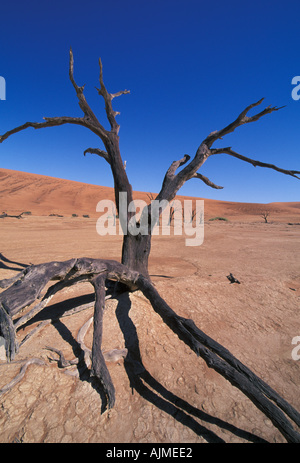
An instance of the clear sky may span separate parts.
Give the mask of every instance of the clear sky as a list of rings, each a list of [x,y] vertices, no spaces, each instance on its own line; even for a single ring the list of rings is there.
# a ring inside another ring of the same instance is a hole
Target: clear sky
[[[85,96],[102,123],[106,126],[103,101],[95,89],[99,82],[98,57],[102,58],[106,88],[112,93],[128,88],[132,92],[114,100],[114,108],[122,113],[118,117],[121,152],[127,163],[127,173],[134,189],[158,193],[165,173],[172,161],[179,159],[186,153],[193,156],[202,140],[212,131],[222,128],[234,120],[246,106],[264,97],[263,105],[287,106],[253,124],[244,125],[215,146],[230,146],[241,154],[288,169],[300,170],[300,102],[292,99],[292,77],[300,75],[300,0],[205,1],[201,0],[54,0],[50,2],[31,0],[14,0],[1,3],[0,50],[0,74],[6,80],[6,100],[0,100],[0,134],[27,121],[41,122],[44,116],[81,116],[76,95],[68,76],[69,47],[74,51],[74,76],[78,85],[85,85]],[[107,163],[95,155],[82,156],[87,147],[103,147],[100,140],[85,128],[65,125],[41,130],[28,129],[13,136],[0,145],[0,167],[113,187],[112,176]],[[186,183],[179,194],[224,200],[247,202],[300,201],[300,181],[267,169],[252,166],[222,153],[209,159],[200,171],[225,189],[214,191],[196,178]]]

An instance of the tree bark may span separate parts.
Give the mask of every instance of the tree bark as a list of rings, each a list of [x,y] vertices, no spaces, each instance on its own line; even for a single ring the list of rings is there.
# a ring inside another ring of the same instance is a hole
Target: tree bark
[[[145,277],[150,279],[148,268],[148,263],[151,247],[151,235],[143,235],[139,233],[139,234],[135,236],[130,234],[124,236],[123,240],[122,257],[122,264],[126,265],[127,267],[144,275]]]
[[[105,284],[106,274],[101,274],[92,280],[95,291],[96,298],[94,312],[94,330],[93,335],[92,358],[92,375],[97,378],[100,383],[107,398],[107,402],[108,408],[113,408],[115,401],[115,390],[108,370],[105,361],[101,348],[102,343],[103,321],[103,313],[105,305]],[[106,408],[105,403],[103,408]]]

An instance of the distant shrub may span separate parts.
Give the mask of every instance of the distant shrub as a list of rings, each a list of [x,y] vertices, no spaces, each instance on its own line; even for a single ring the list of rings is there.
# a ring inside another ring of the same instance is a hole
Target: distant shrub
[[[89,215],[85,214],[87,215],[83,215],[84,218],[89,218]]]
[[[217,220],[224,221],[228,222],[229,220],[227,218],[221,217],[217,217],[209,219],[209,221],[213,221]]]
[[[22,213],[26,215],[31,215],[32,214],[31,211],[26,211]]]
[[[72,214],[72,217],[78,217],[78,215],[76,214]]]

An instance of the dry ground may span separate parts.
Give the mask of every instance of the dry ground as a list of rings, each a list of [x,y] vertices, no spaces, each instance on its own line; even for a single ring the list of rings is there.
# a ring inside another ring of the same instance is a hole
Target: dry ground
[[[23,380],[11,390],[0,397],[0,442],[97,442],[101,443],[136,442],[167,443],[218,442],[250,442],[263,439],[269,442],[284,442],[283,438],[270,422],[245,396],[212,370],[169,330],[144,298],[139,292],[108,301],[104,321],[104,350],[126,347],[140,353],[146,371],[141,378],[130,376],[123,361],[108,366],[116,389],[116,404],[114,409],[101,415],[101,399],[90,383],[66,375],[53,363],[49,363],[47,345],[62,349],[68,359],[73,358],[78,330],[93,313],[90,309],[47,326],[24,345],[16,359],[21,360],[34,356],[45,359],[47,366],[30,365]],[[159,292],[178,314],[193,319],[199,328],[221,343],[275,389],[296,408],[300,411],[300,362],[292,359],[292,339],[300,334],[299,308],[300,286],[299,252],[300,248],[300,226],[288,225],[287,221],[300,222],[298,210],[295,215],[266,225],[259,217],[255,222],[244,215],[235,214],[233,222],[206,221],[204,244],[199,247],[185,247],[183,237],[154,237],[149,271]],[[13,262],[27,264],[85,256],[120,260],[121,236],[100,237],[95,231],[95,218],[84,218],[28,216],[23,219],[4,218],[0,223],[1,254]],[[57,295],[51,302],[51,314],[61,308],[59,301],[91,293],[93,288],[87,283]],[[0,362],[0,389],[18,373],[21,364]],[[12,276],[20,266],[1,260],[0,279]],[[19,341],[42,319],[49,316],[49,311],[17,332]],[[230,284],[226,277],[231,272],[242,284]],[[91,346],[92,334],[90,330],[85,341]]]

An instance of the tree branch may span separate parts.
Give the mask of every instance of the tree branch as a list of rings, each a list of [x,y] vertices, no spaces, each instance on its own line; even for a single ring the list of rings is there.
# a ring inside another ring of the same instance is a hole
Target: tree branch
[[[100,89],[96,88],[99,94],[103,97],[105,104],[105,108],[108,120],[109,120],[111,126],[112,132],[118,134],[120,126],[119,125],[116,121],[115,116],[119,114],[121,114],[120,113],[113,110],[112,103],[112,99],[123,94],[127,94],[131,92],[128,90],[120,91],[114,94],[110,94],[107,90],[104,84],[103,77],[103,68],[101,59],[99,57],[99,63],[100,73],[99,75]]]
[[[123,90],[125,91],[120,91],[114,94],[110,94],[111,100],[115,98],[116,97],[120,96],[124,94],[128,94],[131,92],[128,90]]]
[[[185,154],[183,158],[177,161],[172,162],[172,163],[168,170],[167,171],[166,175],[169,177],[174,176],[177,169],[181,166],[185,164],[190,160],[190,156],[186,154]]]
[[[111,165],[110,155],[107,152],[97,148],[89,148],[84,151],[84,155],[86,155],[86,153],[95,154],[103,158]]]
[[[300,174],[300,171],[292,170],[288,170],[280,168],[275,165],[267,163],[266,163],[246,157],[232,150],[231,147],[226,147],[224,148],[212,149],[210,150],[212,155],[217,154],[223,154],[221,153],[227,154],[234,157],[251,164],[255,167],[260,166],[258,167],[263,167],[272,169],[284,174],[289,175],[298,179],[300,179],[296,174]]]
[[[282,169],[272,164],[265,163],[251,159],[234,152],[231,148],[211,149],[212,146],[215,141],[232,132],[241,125],[259,120],[262,117],[275,111],[277,111],[283,107],[273,107],[269,106],[253,116],[247,115],[250,110],[262,103],[263,98],[245,108],[233,122],[221,130],[210,133],[199,146],[193,159],[175,176],[175,172],[179,166],[191,159],[189,157],[179,161],[172,163],[165,176],[161,190],[158,196],[161,199],[165,199],[169,200],[173,199],[178,191],[186,181],[192,178],[199,178],[205,183],[213,188],[219,189],[223,188],[216,185],[204,176],[197,172],[207,159],[213,154],[225,153],[234,156],[255,166],[265,167],[270,168],[282,173],[298,178],[299,171]]]
[[[195,173],[191,178],[197,178],[201,180],[207,185],[215,189],[223,189],[223,187],[215,184],[211,181],[205,176],[199,173]]]
[[[105,130],[100,123],[96,125],[89,120],[88,118],[84,117],[83,118],[63,116],[61,117],[44,117],[45,122],[27,122],[7,132],[0,137],[0,144],[10,136],[21,131],[31,127],[35,129],[39,129],[58,126],[66,124],[72,124],[84,126],[92,131],[101,138],[102,141],[105,142],[107,138],[107,134]]]
[[[218,139],[222,139],[222,137],[234,131],[238,127],[244,124],[257,121],[258,120],[265,115],[280,110],[285,106],[279,107],[273,107],[269,106],[257,114],[253,116],[247,116],[247,113],[253,108],[261,104],[264,99],[263,98],[257,102],[250,105],[243,110],[237,118],[237,119],[227,126],[221,130],[210,133],[206,139],[205,139],[204,143],[210,148],[214,142]]]
[[[105,145],[108,138],[108,133],[100,123],[88,104],[83,93],[84,86],[80,87],[76,84],[73,74],[73,68],[74,62],[72,50],[70,48],[69,76],[79,100],[79,105],[84,114],[84,117],[70,117],[66,116],[58,117],[44,117],[45,122],[28,122],[11,130],[6,132],[4,135],[0,136],[0,144],[10,136],[30,127],[36,129],[58,126],[65,124],[72,124],[81,125],[89,129],[99,136]]]
[[[176,193],[180,187],[185,181],[182,182],[180,186],[173,182],[176,178],[175,173],[178,168],[183,165],[187,163],[190,159],[189,155],[185,154],[183,158],[177,161],[172,162],[171,166],[168,169],[166,173],[163,181],[161,190],[157,198],[163,199],[167,199],[169,201],[175,197]]]
[[[0,136],[0,144],[10,136],[21,131],[31,127],[35,129],[39,129],[49,127],[57,126],[69,123],[74,124],[81,125],[85,125],[84,120],[83,118],[63,117],[57,117],[53,118],[43,118],[47,121],[45,122],[26,122],[26,123],[11,130],[5,133],[4,135]]]
[[[69,72],[69,76],[77,95],[79,101],[79,105],[81,109],[85,115],[85,120],[90,122],[93,125],[98,128],[101,134],[101,137],[107,138],[107,133],[103,126],[100,123],[92,110],[87,102],[83,93],[84,86],[80,87],[76,84],[73,74],[74,70],[74,60],[73,55],[72,48],[70,48]]]
[[[299,171],[282,169],[272,164],[262,162],[250,159],[235,152],[229,147],[227,148],[213,149],[211,147],[215,141],[232,132],[238,127],[244,124],[256,121],[265,115],[281,109],[283,107],[273,107],[269,106],[260,112],[253,116],[247,116],[249,111],[262,103],[263,99],[246,107],[233,122],[221,130],[210,133],[206,139],[200,144],[193,159],[175,176],[176,169],[181,165],[189,159],[183,158],[183,160],[174,162],[167,171],[159,197],[166,199],[172,199],[183,184],[188,180],[192,178],[198,178],[211,187],[217,189],[223,188],[216,185],[203,175],[197,172],[210,155],[215,154],[226,153],[230,155],[252,164],[254,166],[266,167],[291,176],[298,178]]]

